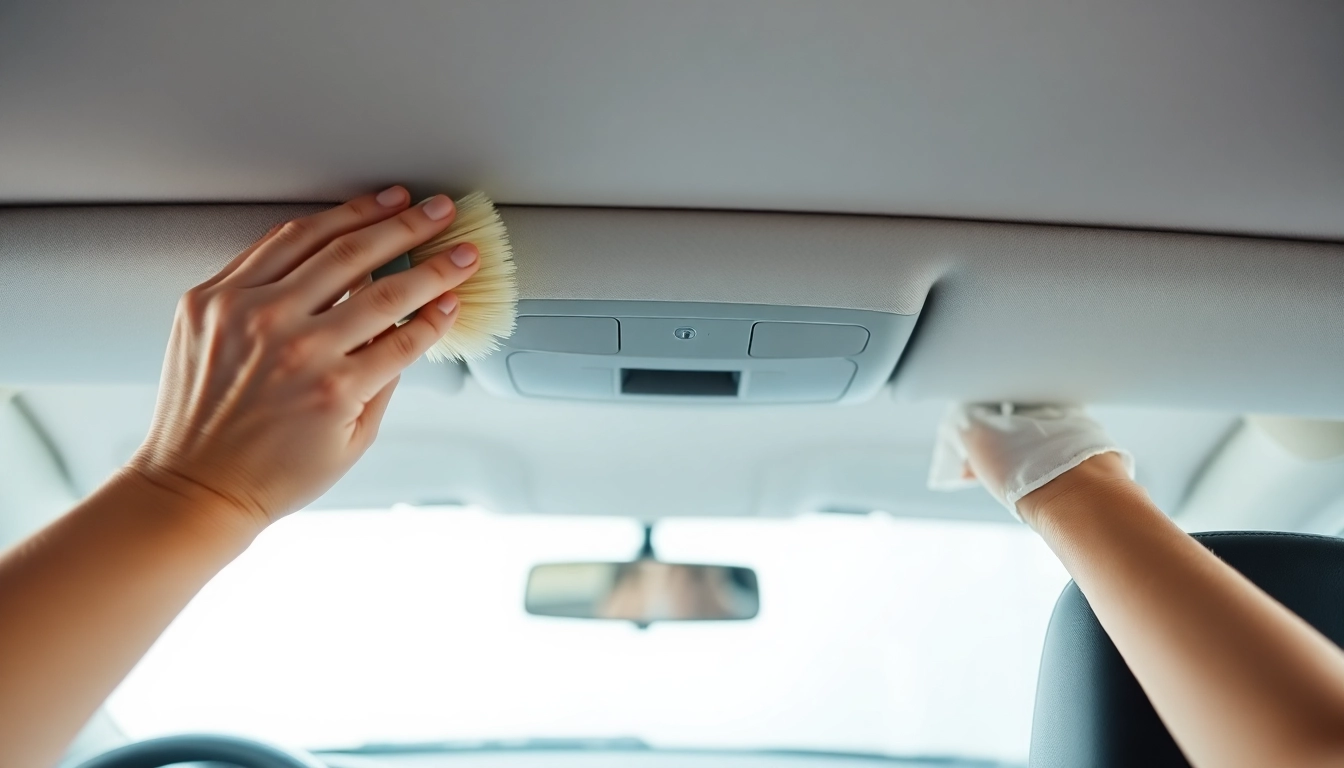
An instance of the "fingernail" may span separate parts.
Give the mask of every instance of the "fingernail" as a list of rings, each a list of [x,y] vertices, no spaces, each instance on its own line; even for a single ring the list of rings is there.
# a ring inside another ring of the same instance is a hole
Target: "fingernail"
[[[436,303],[437,308],[446,315],[451,315],[458,306],[459,302],[458,298],[453,294],[449,294],[441,299]]]
[[[432,220],[442,220],[451,214],[453,210],[453,204],[451,200],[445,196],[441,195],[437,195],[424,203],[422,207],[425,214]]]
[[[449,258],[454,264],[460,268],[465,268],[474,263],[477,259],[477,250],[474,245],[468,244],[460,244],[452,249],[449,253]]]
[[[377,203],[385,207],[392,207],[402,203],[405,199],[406,193],[404,189],[397,184],[380,192],[375,198]]]

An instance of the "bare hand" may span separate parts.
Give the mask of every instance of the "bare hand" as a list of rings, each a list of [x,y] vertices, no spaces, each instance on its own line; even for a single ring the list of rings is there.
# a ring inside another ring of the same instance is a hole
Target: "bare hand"
[[[448,330],[456,315],[457,299],[449,292],[477,270],[476,247],[465,245],[365,287],[341,302],[350,287],[363,284],[373,269],[448,228],[455,213],[450,199],[439,195],[409,209],[409,193],[399,186],[275,228],[211,279],[187,292],[178,306],[163,371],[156,412],[148,437],[127,468],[168,491],[202,501],[201,509],[221,508],[246,524],[260,527],[311,502],[343,475],[372,443],[400,373]],[[423,307],[410,322],[395,328],[396,321]]]

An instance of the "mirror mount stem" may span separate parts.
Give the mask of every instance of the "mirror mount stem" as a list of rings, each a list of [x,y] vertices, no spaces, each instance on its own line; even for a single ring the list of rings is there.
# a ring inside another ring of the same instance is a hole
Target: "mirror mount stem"
[[[642,546],[635,559],[645,559],[654,560],[656,557],[652,544],[653,524],[648,522],[644,526]]]

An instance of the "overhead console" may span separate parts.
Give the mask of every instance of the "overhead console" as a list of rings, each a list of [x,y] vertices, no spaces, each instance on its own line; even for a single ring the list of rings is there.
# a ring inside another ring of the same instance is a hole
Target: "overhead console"
[[[470,365],[473,376],[488,390],[506,396],[604,401],[688,401],[754,404],[855,402],[871,398],[891,376],[913,330],[917,316],[865,310],[720,303],[584,300],[522,300],[516,332],[498,353]]]

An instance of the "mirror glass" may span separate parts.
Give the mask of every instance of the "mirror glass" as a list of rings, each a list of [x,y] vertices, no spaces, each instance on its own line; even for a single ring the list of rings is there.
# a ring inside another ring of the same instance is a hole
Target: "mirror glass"
[[[629,562],[553,563],[534,566],[528,579],[525,602],[526,610],[533,615],[594,619],[624,620],[646,625],[656,621],[705,620],[742,620],[756,617],[759,606],[759,594],[756,575],[750,568],[715,565],[665,563],[648,557]]]

